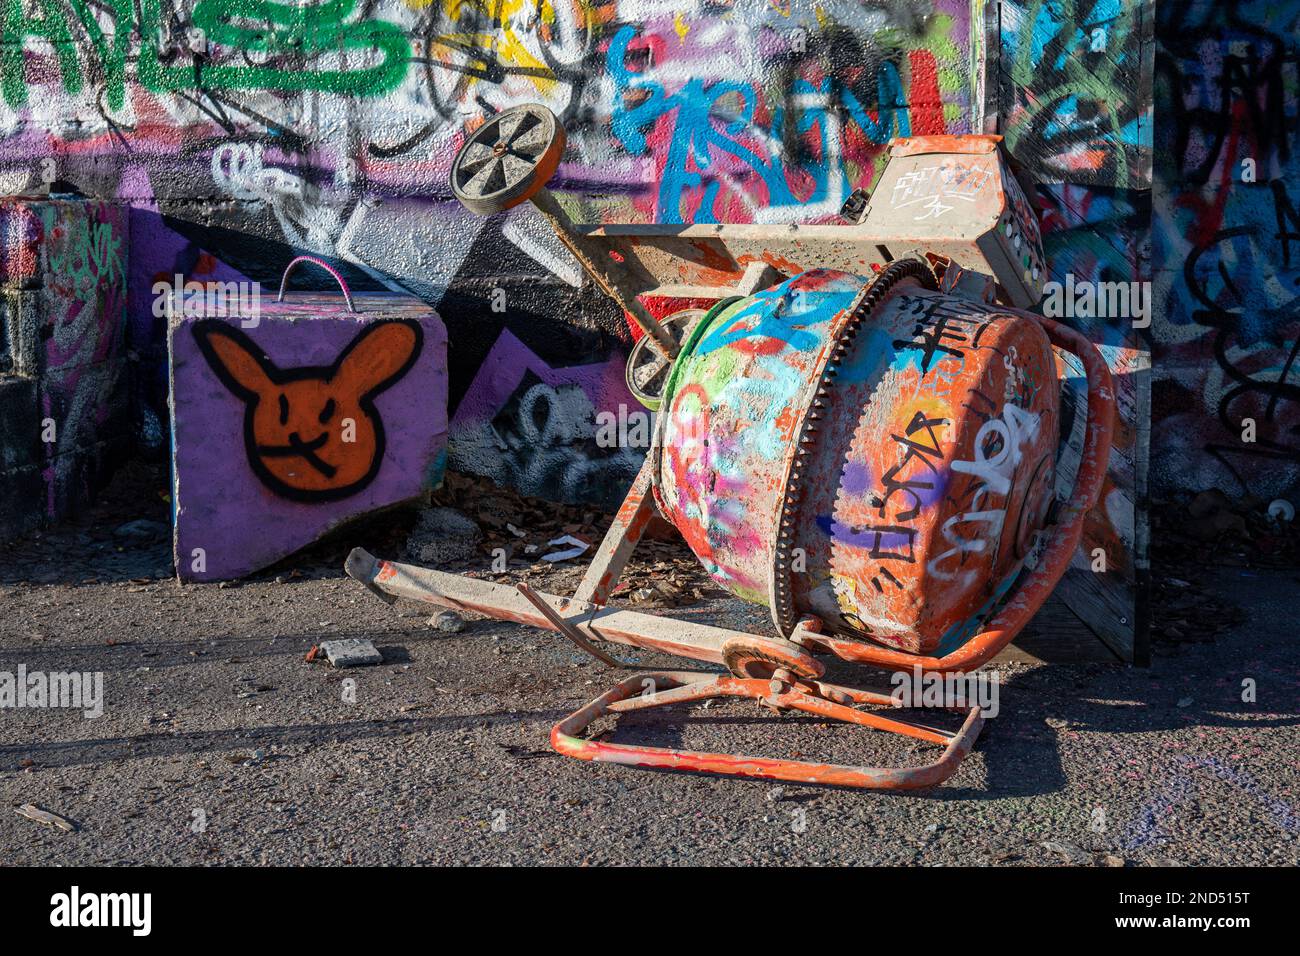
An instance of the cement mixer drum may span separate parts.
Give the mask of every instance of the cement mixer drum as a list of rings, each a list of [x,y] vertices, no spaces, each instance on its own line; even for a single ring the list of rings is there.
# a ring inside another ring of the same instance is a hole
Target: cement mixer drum
[[[925,655],[960,645],[1012,584],[1047,517],[1053,494],[1059,399],[1056,363],[1047,336],[1034,317],[957,292],[940,292],[928,263],[912,257],[897,260],[869,278],[829,269],[805,272],[755,295],[720,303],[693,328],[665,387],[656,445],[655,491],[660,510],[675,524],[712,577],[736,595],[769,607],[779,631],[788,636],[803,615],[815,615],[834,633]]]

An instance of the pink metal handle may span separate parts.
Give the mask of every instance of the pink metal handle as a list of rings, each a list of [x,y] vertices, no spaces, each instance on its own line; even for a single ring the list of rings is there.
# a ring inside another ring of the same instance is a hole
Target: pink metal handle
[[[334,277],[341,289],[349,312],[356,313],[350,290],[341,274],[326,262],[319,258],[311,256],[298,256],[289,263],[283,274],[277,301],[283,301],[290,272],[300,263],[307,262],[321,267]]]

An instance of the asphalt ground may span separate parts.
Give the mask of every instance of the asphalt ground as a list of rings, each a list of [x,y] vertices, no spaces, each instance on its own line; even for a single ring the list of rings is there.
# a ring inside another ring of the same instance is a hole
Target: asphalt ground
[[[917,864],[1132,866],[1209,864],[1293,866],[1300,862],[1300,648],[1295,636],[1295,572],[1224,569],[1210,579],[1246,611],[1245,620],[1212,642],[1164,647],[1148,670],[1107,663],[997,663],[1001,708],[956,774],[938,788],[914,793],[865,792],[635,769],[562,758],[547,747],[549,727],[621,677],[548,632],[482,619],[453,634],[428,625],[428,609],[405,601],[387,607],[342,574],[342,558],[354,543],[397,557],[404,517],[346,533],[298,560],[236,586],[181,586],[169,577],[168,544],[145,529],[122,531],[122,507],[137,514],[141,503],[130,493],[67,525],[0,551],[0,670],[102,672],[105,707],[98,718],[58,709],[0,709],[0,855],[10,864]],[[613,728],[613,740],[865,765],[918,764],[934,757],[932,745],[803,716],[774,716],[750,701],[625,714]],[[339,636],[372,639],[383,653],[383,664],[341,672],[303,659],[314,643]],[[764,613],[715,594],[667,614],[761,630]],[[534,584],[561,594],[576,583],[581,567],[570,564],[533,578]],[[28,820],[12,809],[30,803],[72,821],[71,832]],[[870,673],[841,666],[829,675],[840,683],[869,684]],[[628,571],[633,583],[652,582],[663,568],[642,563]],[[647,666],[682,667],[679,660],[625,652]]]

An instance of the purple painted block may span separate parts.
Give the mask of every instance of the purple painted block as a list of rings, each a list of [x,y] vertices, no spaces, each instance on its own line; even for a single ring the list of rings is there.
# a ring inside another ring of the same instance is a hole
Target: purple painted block
[[[291,293],[279,304],[269,294],[260,303],[260,318],[175,316],[168,322],[175,560],[182,581],[222,580],[241,576],[276,563],[352,517],[421,496],[440,482],[446,461],[448,373],[446,331],[436,312],[416,298],[390,294],[355,294],[356,314],[347,312],[340,294]]]

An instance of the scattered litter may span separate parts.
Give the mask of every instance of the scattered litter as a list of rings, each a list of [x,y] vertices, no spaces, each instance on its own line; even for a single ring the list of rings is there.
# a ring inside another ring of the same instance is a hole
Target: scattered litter
[[[314,662],[318,657],[321,651],[321,648],[319,644],[314,644],[306,654],[304,660],[309,663]]]
[[[1181,698],[1177,701],[1177,708],[1186,708],[1192,706],[1194,698],[1189,696]]]
[[[1122,857],[1112,854],[1107,854],[1103,859],[1104,864],[1108,867],[1121,868],[1126,866],[1126,860]]]
[[[548,553],[542,556],[542,560],[554,563],[580,557],[590,548],[590,544],[570,534],[566,534],[548,541],[548,546],[554,547],[564,545],[572,546],[566,550]]]
[[[334,668],[341,668],[378,664],[382,662],[382,656],[371,641],[359,639],[343,639],[339,640],[322,642],[319,647]]]
[[[506,523],[506,529],[517,538],[525,538],[526,534],[511,523]]]
[[[31,804],[26,804],[16,808],[17,814],[33,821],[56,827],[67,832],[74,832],[78,828],[72,821]]]
[[[1235,499],[1214,488],[1195,495],[1153,502],[1150,514],[1153,565],[1159,563],[1168,576],[1155,576],[1151,601],[1163,611],[1152,624],[1153,654],[1171,654],[1173,645],[1208,642],[1245,620],[1244,612],[1209,575],[1209,569],[1234,568],[1294,568],[1300,558],[1300,523],[1286,518],[1294,512],[1290,501],[1243,496]]]

